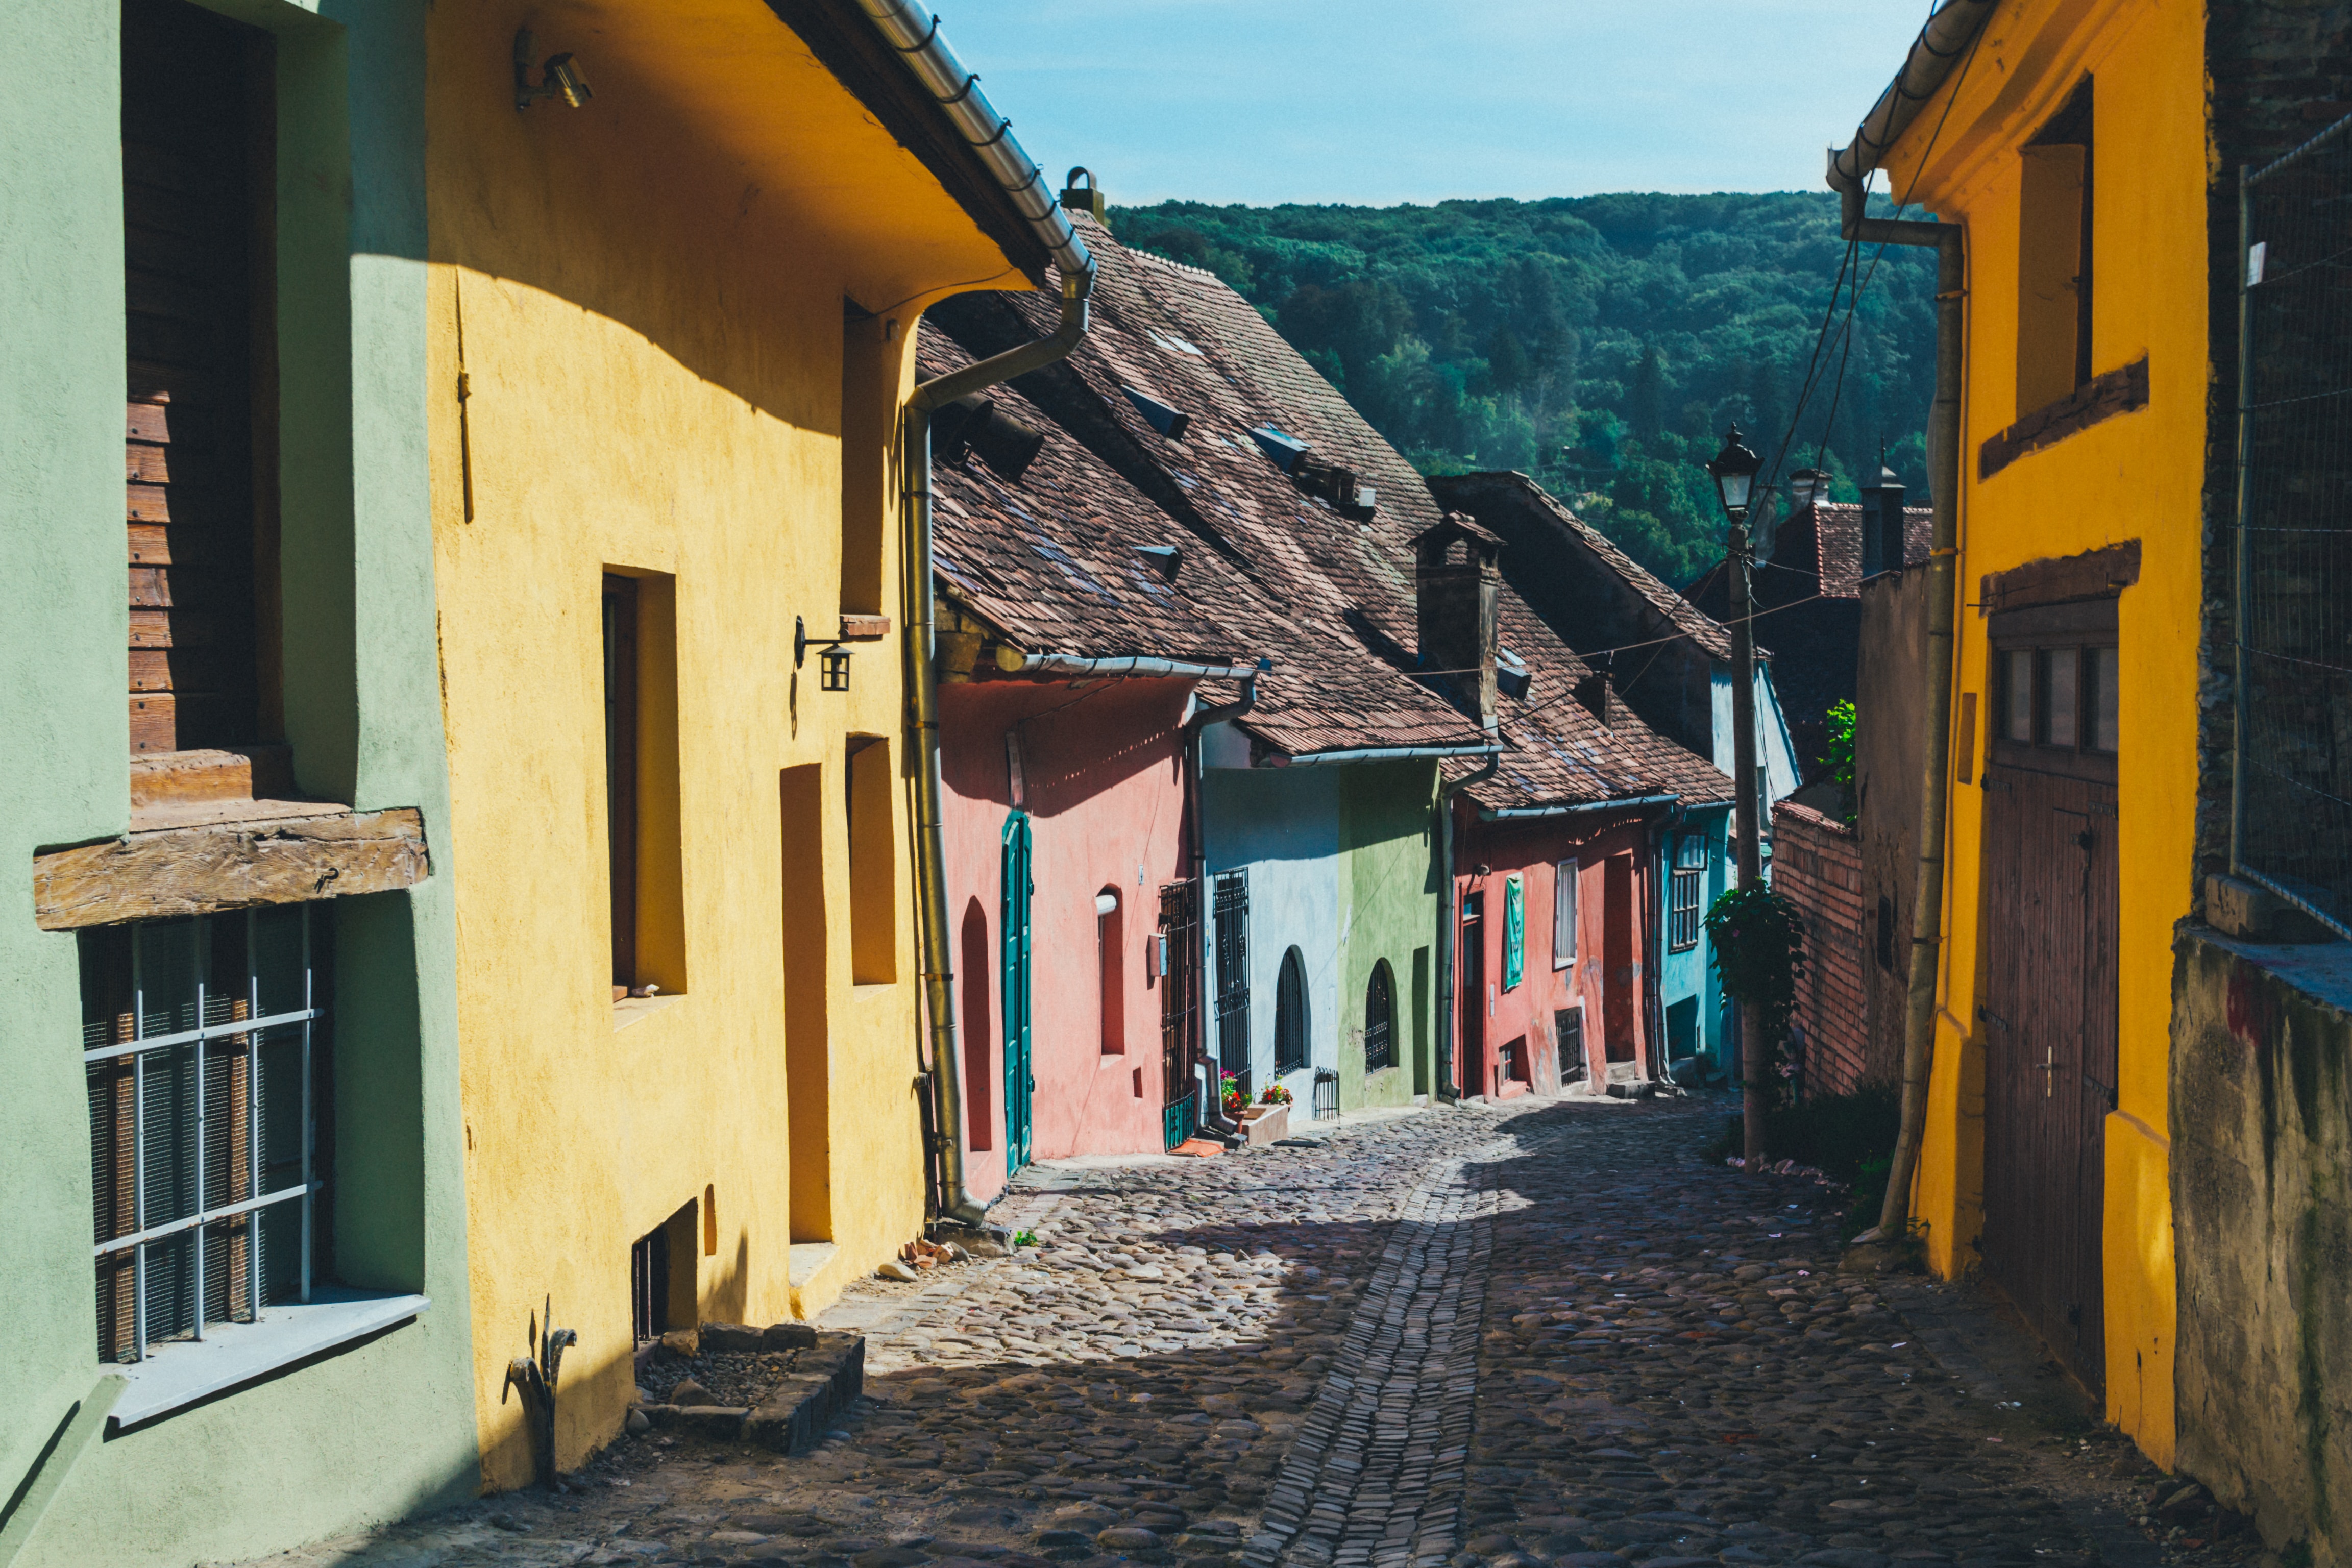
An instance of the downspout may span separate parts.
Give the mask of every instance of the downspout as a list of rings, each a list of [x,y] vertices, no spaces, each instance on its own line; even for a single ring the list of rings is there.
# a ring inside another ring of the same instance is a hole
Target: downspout
[[[1214,953],[1205,838],[1201,737],[1207,725],[1232,720],[1250,711],[1257,702],[1257,673],[1271,669],[1271,660],[1260,659],[1256,669],[1245,676],[1241,697],[1234,702],[1196,710],[1184,723],[1183,752],[1196,914],[1196,929],[1195,1070],[1210,1069],[1218,1064],[1207,1050]],[[1196,1123],[1232,1135],[1238,1129],[1223,1115],[1221,1093],[1213,1079],[1203,1098],[1207,1108]]]
[[[1903,1234],[1909,1217],[1912,1187],[1923,1135],[1936,1022],[1948,802],[1960,454],[1960,416],[1966,267],[1963,226],[1940,222],[1874,219],[1864,216],[1865,183],[1880,152],[1900,132],[1899,123],[1872,138],[1867,119],[1853,145],[1831,156],[1830,182],[1842,196],[1843,237],[1859,242],[1937,247],[1936,390],[1929,427],[1933,531],[1927,584],[1928,614],[1922,781],[1898,1135],[1878,1224],[1857,1241]],[[1947,38],[1937,55],[1941,71],[1910,95],[1913,110],[1938,87],[1991,8],[1991,0],[1946,0],[1912,51],[1916,61],[1940,19],[1972,12],[1968,33]],[[1906,89],[1900,76],[1872,117]]]
[[[1024,216],[1060,271],[1060,322],[1051,335],[916,386],[901,427],[900,471],[906,501],[901,545],[902,596],[907,614],[906,677],[914,709],[915,858],[919,934],[929,1037],[928,1066],[933,1111],[931,1173],[938,1215],[975,1226],[983,1221],[986,1206],[970,1194],[965,1179],[962,1112],[945,881],[935,650],[936,618],[930,478],[932,413],[950,401],[1064,359],[1086,334],[1097,263],[1046,187],[1043,173],[1011,137],[1010,129],[940,35],[938,18],[908,0],[859,0],[868,17]]]
[[[1435,1099],[1453,1103],[1460,1098],[1454,1085],[1454,955],[1459,929],[1458,899],[1454,869],[1455,816],[1452,805],[1455,794],[1492,777],[1499,766],[1499,751],[1488,756],[1480,767],[1455,783],[1440,782],[1438,809],[1441,868],[1440,929],[1436,946],[1439,963],[1437,1048],[1433,1088]]]

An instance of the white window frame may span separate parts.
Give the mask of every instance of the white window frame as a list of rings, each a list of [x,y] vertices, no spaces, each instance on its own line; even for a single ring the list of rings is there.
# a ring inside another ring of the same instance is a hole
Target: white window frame
[[[1576,961],[1577,919],[1579,911],[1578,895],[1580,867],[1578,859],[1570,858],[1556,861],[1553,897],[1552,968],[1557,971],[1571,968]]]

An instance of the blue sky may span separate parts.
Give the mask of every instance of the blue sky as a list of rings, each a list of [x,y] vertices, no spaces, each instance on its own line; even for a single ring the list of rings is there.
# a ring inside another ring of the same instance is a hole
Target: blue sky
[[[1601,192],[1821,189],[1824,147],[1843,141],[1895,70],[1927,10],[1926,0],[1364,0],[1347,5],[1284,0],[935,0],[947,37],[1056,183],[1073,163],[1092,167],[1115,204],[1181,197],[1219,202],[1421,203],[1447,197],[1572,195]]]

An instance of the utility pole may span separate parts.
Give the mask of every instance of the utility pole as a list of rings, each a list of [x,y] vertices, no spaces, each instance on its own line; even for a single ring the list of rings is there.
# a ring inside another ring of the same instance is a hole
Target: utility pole
[[[1743,890],[1762,883],[1759,805],[1752,584],[1753,553],[1747,525],[1759,458],[1742,443],[1736,423],[1727,433],[1723,449],[1706,468],[1716,482],[1729,525],[1726,566],[1729,574],[1733,655],[1734,826],[1738,885]],[[1765,1150],[1765,1116],[1769,1087],[1759,1005],[1744,1000],[1738,1010],[1743,1074],[1744,1167],[1751,1173],[1761,1170]]]

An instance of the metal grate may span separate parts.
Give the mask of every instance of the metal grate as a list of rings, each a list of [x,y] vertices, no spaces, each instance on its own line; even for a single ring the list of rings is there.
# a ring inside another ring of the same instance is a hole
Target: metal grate
[[[1217,875],[1213,886],[1213,900],[1216,980],[1215,1009],[1220,1063],[1224,1072],[1247,1079],[1250,1066],[1248,952],[1247,932],[1249,908],[1246,872],[1238,870]]]
[[[1199,1055],[1199,928],[1196,884],[1187,881],[1161,885],[1159,937],[1162,944],[1160,974],[1163,1086],[1163,1130],[1166,1148],[1173,1149],[1197,1131],[1199,1108],[1195,1064]]]
[[[268,1304],[310,1298],[313,1271],[315,1115],[314,1035],[325,1019],[314,986],[310,925],[305,907],[289,906],[222,916],[147,922],[91,931],[82,937],[83,1056],[90,1116],[98,1336],[101,1362],[142,1361],[158,1341],[203,1338],[207,1323],[256,1321]]]
[[[2347,118],[2278,162],[2242,176],[2241,346],[2235,590],[2237,716],[2231,857],[2233,868],[2352,937],[2352,137]]]
[[[1286,952],[1278,974],[1276,1016],[1276,1076],[1286,1074],[1306,1067],[1308,1058],[1308,1028],[1303,957],[1295,945]]]
[[[1339,1081],[1338,1073],[1329,1069],[1318,1069],[1314,1077],[1312,1092],[1313,1116],[1315,1121],[1336,1120],[1339,1117]]]
[[[1364,1033],[1364,1064],[1367,1074],[1394,1066],[1394,1019],[1393,987],[1390,967],[1385,960],[1376,962],[1368,985]]]

